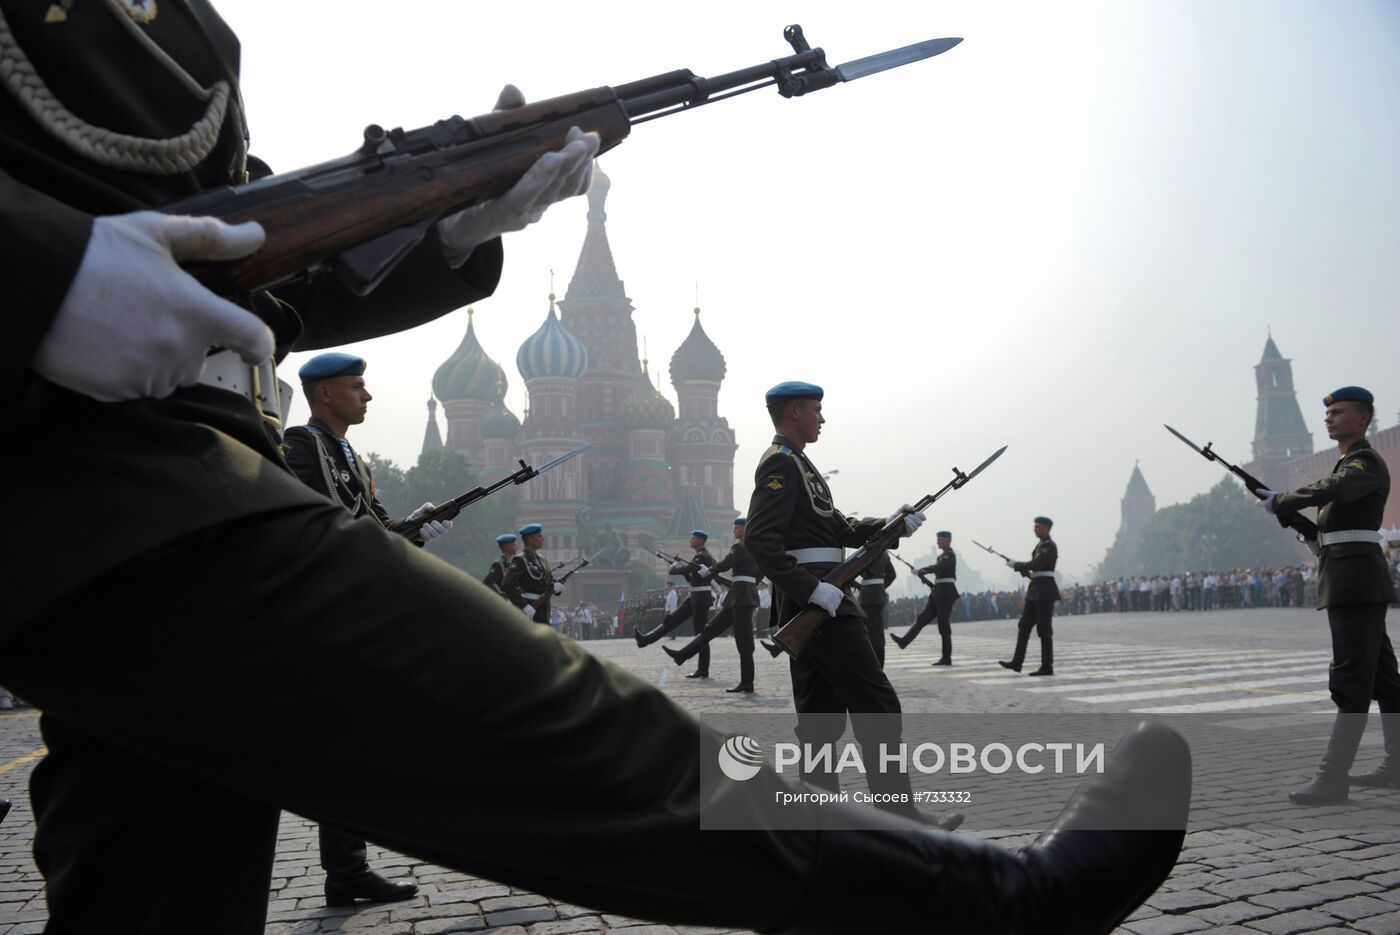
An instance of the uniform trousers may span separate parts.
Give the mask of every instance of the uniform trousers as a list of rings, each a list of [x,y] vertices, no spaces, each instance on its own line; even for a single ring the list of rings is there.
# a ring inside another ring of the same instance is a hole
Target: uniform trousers
[[[862,609],[866,616],[865,621],[868,638],[875,653],[879,666],[883,670],[885,662],[886,636],[884,618],[885,605],[861,605]]]
[[[928,623],[936,618],[941,639],[941,658],[950,660],[952,651],[951,630],[951,613],[955,598],[939,598],[931,594],[916,620],[904,637],[904,644],[909,644]]]
[[[705,653],[701,660],[708,660],[708,643],[732,627],[740,661],[740,684],[750,686],[754,685],[754,649],[753,616],[756,608],[748,606],[724,606],[708,621],[700,632],[676,654],[677,662],[683,662],[699,653]],[[707,663],[702,663],[704,672],[708,669]]]
[[[901,741],[902,717],[898,695],[878,663],[863,618],[844,613],[826,620],[800,656],[790,659],[794,703],[798,718],[796,732],[799,742],[814,749],[839,743],[848,719],[868,770],[867,778],[872,793],[903,795],[906,801],[882,804],[878,807],[900,814],[911,815],[918,813],[910,800],[911,787],[908,775],[893,769],[887,772],[876,769],[881,744],[893,751]],[[807,782],[832,791],[839,789],[839,777],[834,771],[803,769],[802,776]],[[780,618],[790,618],[798,609],[787,603],[780,611]],[[838,611],[851,606],[847,600]]]
[[[647,643],[654,642],[675,630],[689,620],[692,624],[692,632],[696,635],[703,633],[707,623],[709,609],[712,604],[713,596],[711,592],[701,591],[692,593],[686,602],[664,618],[661,624],[653,630],[642,635]],[[710,655],[707,640],[698,649],[697,673],[708,674]]]
[[[1385,628],[1386,605],[1380,604],[1329,605],[1327,612],[1332,644],[1333,659],[1329,669],[1329,691],[1341,714],[1365,714],[1374,698],[1382,713],[1400,713],[1400,675],[1397,671],[1397,660]]]
[[[184,932],[196,917],[202,933],[261,935],[280,809],[285,809],[423,860],[609,912],[682,924],[775,930],[795,917],[816,872],[820,832],[700,833],[700,762],[718,757],[721,738],[644,682],[592,656],[546,627],[534,626],[477,580],[320,498],[216,524],[133,558],[51,606],[0,641],[0,679],[41,708],[49,756],[34,770],[35,856],[48,881],[50,934],[113,931],[115,906],[144,933]],[[766,770],[747,783],[728,783],[710,793],[751,811],[794,787]],[[134,620],[112,616],[119,607],[143,609]],[[259,691],[246,691],[249,672],[258,673]]]
[[[1040,669],[1048,671],[1053,669],[1053,636],[1052,619],[1055,601],[1050,600],[1026,600],[1021,617],[1018,622],[1017,641],[1012,661],[1013,666],[1018,668],[1023,665],[1031,632],[1033,628],[1039,637],[1041,649]]]

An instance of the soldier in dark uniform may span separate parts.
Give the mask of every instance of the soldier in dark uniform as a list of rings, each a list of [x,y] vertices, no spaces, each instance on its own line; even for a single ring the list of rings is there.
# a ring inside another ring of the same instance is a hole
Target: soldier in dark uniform
[[[536,622],[548,625],[550,621],[550,604],[553,596],[562,594],[564,586],[554,581],[552,570],[548,564],[538,553],[543,544],[542,526],[536,522],[520,527],[518,533],[524,553],[514,555],[507,564],[501,590],[508,600],[528,617]]]
[[[882,554],[880,558],[870,564],[858,581],[859,586],[858,601],[866,619],[867,633],[881,670],[885,663],[885,624],[884,613],[888,600],[887,587],[895,581],[897,577],[892,561],[888,554]],[[864,522],[875,522],[876,518],[867,516]]]
[[[302,482],[345,507],[353,517],[369,515],[386,528],[392,522],[375,493],[369,467],[345,438],[349,425],[362,423],[371,397],[364,384],[365,360],[345,353],[333,352],[315,356],[297,371],[312,415],[308,426],[287,428],[284,437],[284,455],[288,465]],[[365,837],[324,824],[318,826],[321,865],[327,874],[323,889],[329,906],[349,906],[359,899],[381,902],[401,901],[416,894],[418,887],[413,882],[388,880],[368,866]],[[420,545],[451,530],[452,521],[431,521],[408,538]],[[431,509],[433,504],[425,503],[419,512]]]
[[[777,619],[785,621],[809,605],[817,605],[830,616],[801,655],[793,658],[790,665],[799,741],[816,749],[839,740],[848,718],[863,750],[892,749],[901,741],[900,699],[880,667],[858,603],[822,577],[844,560],[844,546],[858,547],[883,526],[881,522],[855,523],[835,508],[829,488],[803,450],[821,434],[823,389],[810,383],[788,382],[773,387],[766,395],[767,410],[778,433],[758,464],[748,516],[747,545],[761,572],[775,584],[774,604],[782,603]],[[909,777],[902,772],[871,770],[869,778],[872,793],[906,797],[904,803],[887,803],[888,809],[912,818],[920,815],[909,798]],[[826,789],[839,789],[839,779],[833,772],[803,772],[803,779]],[[915,531],[923,520],[922,514],[908,514],[905,535]]]
[[[516,554],[518,536],[513,533],[506,533],[496,537],[495,541],[502,554],[493,562],[482,582],[504,598],[505,594],[503,587],[507,565]]]
[[[675,563],[668,568],[668,574],[682,576],[689,586],[688,598],[655,629],[644,633],[639,627],[634,635],[638,647],[650,645],[688,621],[692,622],[694,635],[698,635],[704,632],[713,601],[712,586],[705,573],[717,562],[705,547],[709,533],[698,529],[691,532],[689,543],[695,554],[691,561]],[[709,655],[708,640],[699,644],[697,669],[686,678],[709,678]]]
[[[672,650],[668,645],[662,649],[679,665],[706,648],[709,642],[732,627],[740,661],[740,682],[735,688],[727,689],[727,693],[751,693],[754,689],[754,653],[753,616],[758,604],[757,584],[762,576],[743,541],[747,519],[741,516],[735,519],[733,533],[736,541],[723,559],[701,572],[700,576],[708,581],[725,572],[730,572],[728,589],[721,603],[721,608],[696,637],[679,650]]]
[[[902,638],[898,636],[892,638],[901,650],[906,649],[928,622],[937,619],[942,651],[940,658],[933,665],[950,666],[952,649],[951,632],[951,610],[959,595],[956,586],[956,556],[951,547],[951,532],[946,530],[937,532],[937,542],[940,552],[933,564],[917,570],[916,574],[923,578],[930,574],[934,575],[928,600],[913,625]]]
[[[315,493],[287,470],[263,417],[278,418],[278,394],[240,362],[396,333],[491,293],[502,265],[498,232],[519,228],[553,200],[580,191],[597,139],[585,136],[542,158],[500,199],[437,224],[373,293],[359,297],[325,274],[242,307],[222,301],[179,271],[176,259],[227,259],[254,251],[263,240],[258,228],[137,212],[243,178],[245,136],[237,86],[238,40],[205,2],[36,5],[0,0],[0,30],[9,62],[23,54],[24,98],[0,82],[0,263],[7,272],[7,340],[0,345],[0,429],[46,453],[44,471],[22,458],[0,459],[0,506],[30,543],[0,566],[0,682],[38,705],[48,754],[34,769],[35,859],[45,877],[50,932],[109,931],[115,905],[146,932],[262,933],[281,808],[349,829],[409,855],[607,911],[677,923],[779,931],[907,930],[937,911],[1009,930],[1041,924],[1079,933],[1106,932],[1168,874],[1182,833],[1093,832],[1083,824],[1084,804],[1147,827],[1179,829],[1189,800],[1189,752],[1165,727],[1146,727],[1123,740],[1103,776],[1090,777],[1050,833],[1023,853],[921,830],[890,816],[883,830],[700,833],[699,762],[717,757],[722,739],[654,689],[507,609],[479,582]],[[709,793],[737,804],[801,790],[766,771]],[[53,521],[54,503],[101,503],[105,521],[74,548],[69,528]],[[849,882],[862,876],[889,898],[850,901]],[[112,607],[142,606],[138,620],[112,627]],[[246,692],[248,672],[260,673],[259,692]],[[210,344],[233,349],[205,360]]]
[[[1400,675],[1385,623],[1387,606],[1397,599],[1381,547],[1380,527],[1391,483],[1386,462],[1364,438],[1374,416],[1373,394],[1362,388],[1348,385],[1323,398],[1328,436],[1337,443],[1340,456],[1327,478],[1291,492],[1260,491],[1262,506],[1286,524],[1291,515],[1306,507],[1317,507],[1319,578],[1317,607],[1327,611],[1333,654],[1328,686],[1338,709],[1329,741],[1313,781],[1289,795],[1299,805],[1319,805],[1347,800],[1350,785],[1400,788]],[[1382,763],[1369,774],[1347,777],[1364,732],[1371,700],[1376,699],[1381,715],[1385,753]]]
[[[1041,666],[1029,675],[1036,676],[1050,676],[1054,674],[1052,617],[1055,603],[1061,599],[1054,573],[1057,560],[1057,547],[1049,536],[1053,521],[1044,515],[1034,518],[1034,533],[1040,541],[1034,549],[1029,562],[1019,562],[1008,559],[1006,565],[1031,580],[1025,595],[1025,604],[1018,625],[1017,645],[1012,660],[998,662],[1002,667],[1018,672],[1022,669],[1031,630],[1035,629],[1041,644]]]

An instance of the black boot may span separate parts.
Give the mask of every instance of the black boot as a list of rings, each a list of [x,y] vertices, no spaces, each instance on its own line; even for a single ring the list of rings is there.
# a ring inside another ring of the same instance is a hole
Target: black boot
[[[682,651],[675,650],[668,646],[663,646],[663,651],[678,665],[682,665],[688,657],[684,655]]]
[[[0,799],[0,821],[3,821],[4,817],[7,815],[11,805],[10,801],[5,799]]]
[[[931,664],[937,666],[952,666],[951,658],[945,657]]]
[[[1054,674],[1053,669],[1048,669],[1043,667],[1030,673],[1029,676],[1053,676]]]
[[[941,935],[978,935],[989,932],[1046,935],[1106,935],[1146,900],[1168,876],[1180,852],[1190,801],[1191,767],[1189,750],[1181,737],[1165,725],[1144,722],[1119,741],[1103,772],[1082,782],[1052,826],[1019,854],[985,841],[932,831],[920,831],[892,816],[883,830],[822,830],[819,858],[807,899],[788,929],[808,933],[924,931],[935,927]],[[849,899],[850,892],[880,892],[889,897],[876,901]],[[845,813],[832,810],[833,826]],[[870,828],[868,814],[859,819]]]
[[[1367,788],[1389,788],[1400,789],[1400,713],[1381,713],[1381,720],[1385,754],[1381,763],[1373,770],[1364,774],[1348,776],[1351,785]]]
[[[638,626],[634,631],[634,638],[638,648],[645,648],[651,641],[646,638],[640,626]]]
[[[709,679],[708,671],[697,670],[685,676],[688,679]]]
[[[904,650],[907,648],[908,642],[899,636],[891,634],[890,639],[900,650]]]
[[[759,642],[762,647],[769,652],[770,655],[776,658],[783,653],[783,649],[775,643],[764,640],[760,640]]]
[[[726,690],[726,693],[753,693],[754,689],[753,684],[741,684]]]
[[[417,894],[418,888],[415,883],[390,881],[375,871],[367,869],[356,875],[344,878],[327,878],[325,884],[325,897],[328,906],[337,907],[352,906],[357,899],[375,902],[390,902],[408,899]]]
[[[1021,672],[1022,667],[1020,663],[1003,661],[998,661],[1000,666],[1018,673]]]
[[[1336,715],[1327,748],[1318,766],[1317,774],[1311,783],[1290,793],[1289,798],[1294,804],[1308,806],[1339,803],[1347,800],[1349,793],[1348,771],[1353,761],[1366,724],[1367,714],[1345,713],[1340,712]]]

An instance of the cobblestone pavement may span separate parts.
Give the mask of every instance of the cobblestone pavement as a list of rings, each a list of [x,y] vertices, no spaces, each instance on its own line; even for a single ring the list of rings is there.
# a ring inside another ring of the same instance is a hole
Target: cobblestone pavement
[[[1160,715],[1201,727],[1200,740],[1190,732],[1197,766],[1197,790],[1186,848],[1166,885],[1119,931],[1149,935],[1210,931],[1224,935],[1363,932],[1400,934],[1400,792],[1359,790],[1348,807],[1296,809],[1286,802],[1286,790],[1308,780],[1324,742],[1332,709],[1326,692],[1327,632],[1323,615],[1295,609],[1181,614],[1119,614],[1056,618],[1056,677],[1029,679],[998,668],[995,660],[1010,656],[1015,623],[1004,621],[956,625],[954,667],[933,668],[938,634],[925,632],[906,652],[889,645],[887,669],[910,715],[955,713]],[[651,935],[687,930],[606,915],[373,849],[370,864],[392,877],[416,879],[421,889],[415,901],[350,911],[325,908],[314,825],[284,814],[270,899],[267,932],[281,935],[367,931],[408,935],[485,931],[529,935],[599,932]],[[28,854],[33,822],[23,787],[42,750],[34,711],[0,712],[0,796],[14,800],[13,811],[0,827],[0,935],[39,932],[45,916],[42,882]],[[722,691],[738,679],[732,640],[716,641],[711,680],[689,680],[655,647],[639,651],[629,640],[586,642],[588,649],[650,681],[700,717],[718,723],[749,713],[783,713],[791,710],[786,663],[758,652],[757,694],[732,696]],[[998,812],[973,808],[963,832],[999,838],[1013,847],[1029,836],[996,828]],[[1365,770],[1379,758],[1379,732],[1374,718],[1357,763]],[[1232,753],[1234,766],[1211,775],[1207,765]]]

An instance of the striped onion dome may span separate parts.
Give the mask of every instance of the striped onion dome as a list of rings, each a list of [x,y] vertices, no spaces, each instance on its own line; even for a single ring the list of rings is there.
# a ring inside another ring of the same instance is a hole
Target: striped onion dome
[[[539,329],[521,345],[516,358],[517,367],[525,381],[548,377],[577,379],[583,375],[588,365],[588,354],[583,344],[565,328],[559,320],[553,304],[555,297],[551,294],[549,315]]]
[[[726,372],[726,364],[722,354],[703,329],[699,319],[700,310],[697,306],[694,310],[695,321],[689,335],[672,356],[670,363],[670,374],[673,384],[694,380],[717,382],[722,381]]]
[[[503,394],[508,385],[503,368],[486,354],[475,334],[472,318],[473,310],[468,308],[469,323],[465,336],[456,350],[435,372],[432,382],[434,395],[441,400],[466,400],[493,401]]]
[[[620,406],[620,414],[626,428],[630,430],[647,429],[665,430],[671,428],[675,418],[675,412],[670,402],[663,397],[652,384],[644,362],[643,380],[623,401]]]

